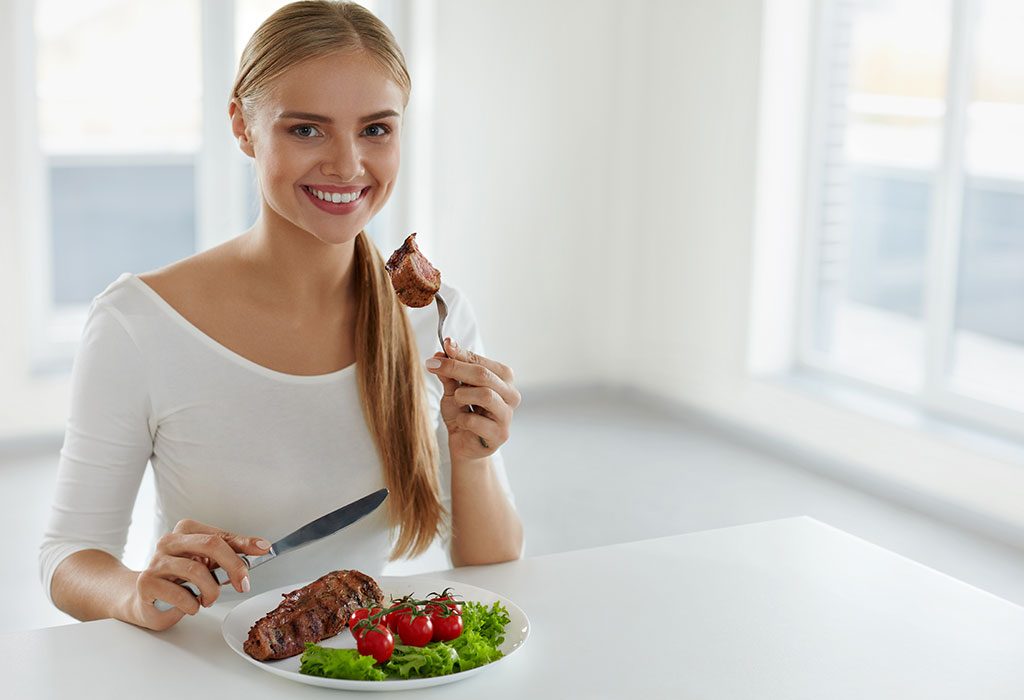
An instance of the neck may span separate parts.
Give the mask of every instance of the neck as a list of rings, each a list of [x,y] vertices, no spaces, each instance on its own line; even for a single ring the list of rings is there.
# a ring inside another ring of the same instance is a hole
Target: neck
[[[328,244],[307,232],[264,212],[254,226],[242,236],[242,254],[248,264],[256,270],[266,293],[286,306],[308,310],[337,307],[355,303],[354,277],[355,240],[337,244]]]

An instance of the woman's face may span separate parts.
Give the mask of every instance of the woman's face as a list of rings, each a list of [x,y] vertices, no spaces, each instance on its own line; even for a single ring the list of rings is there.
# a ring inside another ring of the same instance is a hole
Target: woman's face
[[[282,220],[306,231],[327,243],[336,244],[352,241],[389,199],[398,173],[400,157],[399,135],[405,99],[400,87],[362,52],[339,52],[296,65],[277,78],[268,94],[242,117],[239,109],[232,110],[233,128],[244,152],[254,157],[263,195],[263,214],[269,221]]]

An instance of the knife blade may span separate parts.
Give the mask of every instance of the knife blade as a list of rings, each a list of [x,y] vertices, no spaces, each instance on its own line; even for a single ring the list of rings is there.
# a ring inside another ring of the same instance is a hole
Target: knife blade
[[[310,522],[272,544],[267,554],[257,556],[238,554],[250,570],[283,554],[321,539],[337,532],[367,516],[382,504],[389,494],[388,489],[382,488]],[[220,586],[230,581],[227,571],[219,567],[210,572]],[[199,588],[190,582],[186,581],[180,584],[198,598],[200,594]],[[159,611],[167,611],[175,606],[157,599],[153,604]]]

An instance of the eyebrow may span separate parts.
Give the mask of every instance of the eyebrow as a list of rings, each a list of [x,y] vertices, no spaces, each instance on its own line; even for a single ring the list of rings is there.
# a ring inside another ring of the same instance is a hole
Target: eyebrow
[[[327,124],[331,124],[335,121],[327,116],[312,113],[295,111],[285,111],[278,116],[277,120],[286,119],[299,119],[307,121]],[[369,122],[390,117],[399,117],[400,115],[396,110],[383,110],[378,112],[362,117],[360,122]]]

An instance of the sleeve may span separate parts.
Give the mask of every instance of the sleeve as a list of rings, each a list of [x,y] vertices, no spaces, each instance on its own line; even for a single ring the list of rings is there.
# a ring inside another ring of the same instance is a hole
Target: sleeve
[[[123,553],[134,503],[143,474],[153,450],[153,437],[150,427],[151,405],[142,355],[129,333],[124,319],[118,311],[100,298],[92,304],[72,371],[70,408],[49,521],[39,553],[40,574],[45,593],[50,600],[53,573],[64,559],[77,551],[96,548],[120,559]]]

